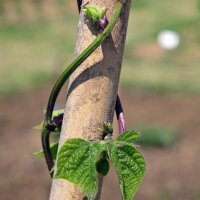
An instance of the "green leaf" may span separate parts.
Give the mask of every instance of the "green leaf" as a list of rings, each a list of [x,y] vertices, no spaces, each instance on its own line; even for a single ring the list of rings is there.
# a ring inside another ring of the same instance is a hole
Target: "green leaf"
[[[116,170],[118,175],[120,186],[121,191],[123,196],[123,200],[132,200],[144,176],[146,168],[145,166],[145,162],[143,156],[136,150],[132,144],[127,144],[123,142],[117,141],[116,142],[110,143],[109,146],[109,157],[112,163],[112,164]]]
[[[51,144],[50,147],[51,153],[54,160],[55,160],[57,156],[58,146],[59,142],[58,141],[56,142]],[[33,154],[39,157],[44,157],[44,153],[43,150],[40,150],[34,153]]]
[[[106,9],[104,8],[100,9],[95,6],[91,5],[87,5],[83,6],[83,11],[85,15],[90,21],[91,22],[95,25],[96,24],[98,24],[100,19],[103,18],[104,14],[105,16]]]
[[[101,159],[96,162],[96,171],[102,176],[106,176],[108,174],[109,170],[109,163],[107,159],[102,159],[104,158]]]
[[[106,13],[106,8],[104,7],[101,9],[99,9],[99,18],[102,19]]]
[[[106,142],[99,142],[98,144],[93,142],[86,141],[81,139],[68,139],[64,144],[59,152],[57,164],[57,171],[55,177],[57,179],[65,179],[72,182],[77,185],[85,192],[88,197],[89,200],[93,200],[95,197],[98,190],[98,180],[96,174],[96,169],[95,164],[98,156],[102,151],[104,147],[105,143]]]
[[[97,172],[103,176],[106,175],[109,169],[109,165],[108,158],[116,170],[119,178],[120,187],[123,195],[123,200],[132,200],[144,176],[146,167],[145,166],[145,162],[143,157],[135,148],[133,142],[140,136],[139,132],[135,131],[128,131],[119,136],[116,141],[96,141],[91,142],[80,139],[70,139],[65,142],[60,151],[58,155],[57,167],[57,171],[55,177],[57,179],[65,179],[72,182],[80,187],[87,195],[89,200],[93,200],[97,193],[98,189],[98,185]]]
[[[116,141],[122,141],[126,142],[133,143],[139,138],[141,134],[137,131],[135,130],[129,130],[131,131],[127,131],[123,133],[119,136],[117,137]]]
[[[96,171],[102,176],[106,176],[109,171],[109,161],[107,160],[108,156],[106,151],[102,152],[100,157],[96,163]]]
[[[99,19],[99,14],[98,10],[95,6],[87,5],[83,7],[83,9],[85,16],[87,16],[88,19],[94,24],[98,23]]]
[[[58,110],[54,110],[52,116],[52,118],[61,114],[64,113],[64,109],[60,109]]]
[[[38,126],[37,124],[34,128],[33,126],[33,129],[38,130],[42,130],[43,126],[43,120]]]
[[[112,135],[113,131],[113,130],[112,126],[110,122],[104,122],[102,125],[102,129],[101,129],[103,133],[104,133],[108,135]]]

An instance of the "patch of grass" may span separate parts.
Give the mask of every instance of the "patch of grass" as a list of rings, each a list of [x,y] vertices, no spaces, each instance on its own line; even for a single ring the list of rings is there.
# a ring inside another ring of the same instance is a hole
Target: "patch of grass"
[[[7,80],[3,79],[0,80],[1,88],[0,93],[0,97],[4,97],[15,93],[23,91],[28,90],[34,87],[37,87],[46,82],[50,79],[52,78],[51,74],[46,72],[47,71],[33,71],[32,73],[27,75],[27,77],[24,73],[20,73],[12,74],[10,77],[8,74],[8,78]],[[9,82],[9,84],[6,83]]]
[[[164,188],[159,188],[158,191],[157,195],[155,199],[156,200],[169,200],[170,198],[170,196],[169,191],[168,191]]]
[[[160,66],[155,66],[153,61],[135,61],[132,66],[127,65],[123,68],[121,82],[123,86],[130,88],[134,88],[142,90],[147,90],[153,92],[160,93],[173,92],[186,93],[184,92],[199,94],[200,90],[200,81],[199,79],[200,75],[200,71],[198,63],[194,63],[192,69],[188,66],[183,63],[181,67],[177,67],[173,67],[173,62],[168,60],[166,63],[162,63],[162,61],[157,61],[157,65],[160,63]]]
[[[0,53],[1,57],[0,66],[0,97],[11,94],[15,92],[37,86],[42,83],[46,81],[54,74],[58,75],[59,71],[60,73],[72,59],[72,53],[74,48],[75,38],[74,34],[76,30],[74,20],[77,20],[77,17],[72,20],[67,20],[63,18],[58,19],[47,22],[43,21],[31,24],[27,24],[16,26],[8,26],[0,27]]]
[[[194,200],[199,200],[200,198],[200,194],[199,190],[197,191],[196,192]]]
[[[163,127],[158,127],[147,125],[142,125],[137,128],[142,134],[138,141],[138,143],[144,146],[148,146],[159,147],[165,148],[173,146],[178,140],[177,133],[176,131]]]
[[[155,0],[150,1],[146,0],[133,1],[129,24],[123,65],[121,79],[121,83],[126,87],[151,91],[161,93],[169,92],[194,93],[200,94],[200,78],[199,56],[200,48],[199,44],[200,40],[200,29],[198,3],[196,0],[192,0],[188,3],[181,0],[173,1],[171,0],[162,2]],[[57,16],[52,19],[39,19],[38,21],[29,23],[25,22],[13,25],[0,24],[0,96],[17,91],[24,90],[29,84],[29,89],[37,84],[45,81],[45,77],[49,77],[55,73],[59,73],[69,64],[73,57],[72,55],[75,44],[78,15],[77,11],[67,10],[67,6],[65,16]],[[172,51],[167,51],[160,48],[157,43],[156,39],[158,32],[164,29],[171,29],[175,30],[180,34],[181,40],[181,45],[176,49]],[[38,76],[39,80],[44,75],[43,81],[32,81]],[[60,0],[62,7],[66,6],[66,2]]]
[[[197,0],[192,0],[189,4],[180,0],[160,2],[153,0],[150,4],[147,0],[143,0],[141,3],[147,5],[139,7],[135,6],[134,12],[131,12],[128,32],[123,66],[121,78],[122,85],[126,87],[145,90],[162,93],[170,92],[193,93],[200,94],[200,79],[199,56],[200,46],[198,45],[200,41],[200,26],[199,22],[200,18],[199,12],[197,8]],[[157,43],[157,34],[164,29],[169,29],[177,31],[180,36],[181,40],[180,46],[176,49],[171,51],[162,49]],[[177,9],[181,4],[181,10]]]
[[[131,8],[134,9],[138,9],[139,10],[147,8],[151,5],[148,5],[152,3],[146,0],[139,0],[137,1],[133,1],[131,5]]]

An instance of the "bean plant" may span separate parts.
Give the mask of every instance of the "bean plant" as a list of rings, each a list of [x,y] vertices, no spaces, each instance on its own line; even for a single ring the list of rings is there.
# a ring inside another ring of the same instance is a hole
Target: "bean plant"
[[[86,58],[90,56],[93,51],[104,41],[111,32],[114,27],[127,0],[118,0],[113,15],[109,21],[106,14],[107,8],[98,8],[92,5],[88,2],[82,5],[82,1],[78,0],[78,8],[80,12],[82,10],[87,21],[89,21],[96,30],[97,36],[95,40],[70,64],[59,78],[55,84],[50,95],[43,122],[37,127],[42,130],[41,136],[43,149],[35,153],[37,156],[45,157],[51,177],[55,179],[65,179],[79,186],[85,193],[89,200],[94,200],[97,194],[99,186],[99,181],[98,176],[106,176],[109,170],[110,164],[113,166],[117,173],[123,200],[132,200],[144,176],[146,167],[145,165],[145,161],[142,155],[137,149],[135,142],[141,134],[135,130],[126,131],[124,116],[119,96],[117,96],[115,109],[119,125],[119,132],[121,133],[114,141],[112,138],[113,130],[111,124],[108,122],[103,123],[101,127],[102,135],[102,140],[95,140],[89,141],[78,138],[68,139],[58,151],[58,141],[51,144],[49,143],[50,133],[56,133],[59,137],[63,120],[64,110],[54,110],[54,106],[58,95],[62,87],[71,74],[75,71]],[[53,162],[57,159],[56,166]]]

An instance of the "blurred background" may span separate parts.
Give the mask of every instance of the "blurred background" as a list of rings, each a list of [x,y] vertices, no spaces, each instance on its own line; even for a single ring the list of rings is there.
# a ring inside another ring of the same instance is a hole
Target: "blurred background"
[[[134,0],[132,4],[120,84],[120,94],[124,107],[128,128],[134,128],[142,132],[142,136],[138,143],[147,163],[147,172],[143,183],[136,196],[136,200],[200,200],[200,163],[198,159],[200,148],[200,6],[200,0],[192,0],[188,1],[176,0],[161,1],[157,0]],[[23,199],[36,200],[43,200],[48,199],[51,182],[44,160],[33,156],[33,152],[41,148],[40,139],[40,133],[31,129],[43,119],[43,113],[52,85],[62,71],[73,59],[73,51],[75,44],[78,13],[74,0],[0,0],[0,123],[1,127],[0,134],[0,199],[5,200]],[[120,200],[120,194],[115,175],[112,171],[105,181],[103,189],[102,199],[113,199]],[[65,89],[59,98],[58,105],[63,106],[65,97]]]

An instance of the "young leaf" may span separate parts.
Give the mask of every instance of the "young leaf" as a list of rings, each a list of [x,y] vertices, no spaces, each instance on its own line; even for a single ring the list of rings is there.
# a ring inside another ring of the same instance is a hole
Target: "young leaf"
[[[104,8],[100,9],[95,6],[91,5],[87,5],[87,4],[83,6],[83,11],[85,15],[94,25],[99,23],[99,20],[103,18],[106,12],[106,9]]]
[[[33,126],[33,129],[38,130],[42,130],[43,126],[43,120],[38,126],[37,124],[34,128]]]
[[[100,176],[106,176],[109,171],[109,161],[107,160],[108,158],[107,152],[105,151],[103,151],[100,156],[100,157],[96,163],[96,171],[100,174],[102,175]]]
[[[110,122],[105,122],[102,124],[102,128],[101,129],[104,134],[108,135],[112,135],[113,134],[113,130],[112,126]]]
[[[64,144],[59,152],[57,164],[57,171],[55,177],[57,179],[65,179],[72,182],[77,185],[79,185],[81,189],[85,192],[88,197],[89,200],[93,200],[95,197],[98,190],[98,180],[96,174],[96,169],[95,164],[98,156],[100,152],[102,152],[101,146],[100,142],[97,146],[95,143],[87,141],[80,139],[68,139]]]
[[[99,17],[99,12],[97,8],[94,6],[90,5],[86,5],[83,7],[83,11],[84,13],[93,24],[94,24],[98,23],[99,19],[100,15]]]
[[[137,131],[135,130],[129,130],[131,131],[127,131],[122,134],[121,135],[117,137],[116,141],[122,141],[126,142],[133,143],[139,138],[141,134]]]
[[[51,153],[54,160],[55,160],[57,155],[58,147],[59,142],[58,141],[56,142],[51,144],[50,147]],[[33,154],[39,157],[44,157],[44,153],[43,150],[40,150],[34,153]]]
[[[59,116],[59,115],[64,113],[64,109],[60,109],[58,110],[54,110],[52,114],[52,121],[53,119],[53,118]],[[38,130],[42,130],[44,123],[44,121],[42,121],[38,126],[37,124],[34,128],[33,126],[33,129]],[[55,132],[61,133],[60,132],[60,131],[57,127],[55,130]],[[46,112],[46,110],[43,111]]]
[[[132,200],[144,176],[146,167],[145,166],[145,162],[143,156],[134,148],[132,144],[128,144],[121,142],[116,142],[110,143],[109,148],[109,156],[112,164],[116,170],[118,175],[120,186],[121,191],[123,196],[123,200]]]
[[[109,163],[107,159],[104,159],[102,158],[96,162],[96,171],[102,176],[106,176],[109,171]]]

